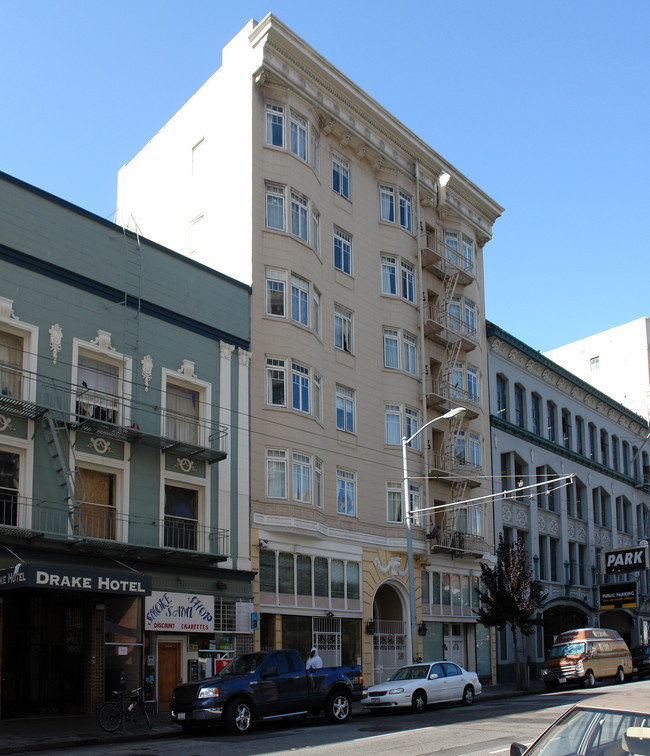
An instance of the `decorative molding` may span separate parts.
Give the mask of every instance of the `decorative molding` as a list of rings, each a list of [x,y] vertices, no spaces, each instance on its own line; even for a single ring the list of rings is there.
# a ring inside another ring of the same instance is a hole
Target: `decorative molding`
[[[368,151],[368,149],[364,147],[361,148],[356,151],[356,155],[359,160],[363,160],[366,155]]]
[[[150,382],[152,378],[153,368],[153,360],[150,355],[145,355],[141,361],[142,372],[142,376],[145,387],[145,392],[148,392]]]
[[[194,472],[198,472],[195,463],[190,459],[186,457],[185,458],[177,457],[176,460],[175,467],[180,469],[182,473],[188,474]]]
[[[222,342],[220,344],[220,353],[221,359],[230,360],[232,355],[233,349],[234,349],[233,345]]]
[[[192,361],[184,359],[180,367],[177,372],[187,379],[193,379],[197,378],[197,377],[194,371],[195,363]]]
[[[508,505],[502,505],[502,521],[505,523],[510,523],[512,520],[512,508]]]
[[[515,362],[517,355],[518,354],[516,349],[512,348],[509,352],[507,356],[508,360],[512,362]]]
[[[98,437],[91,437],[88,444],[88,448],[92,448],[95,452],[102,455],[107,454],[112,454],[114,453],[112,449],[110,440]]]
[[[345,134],[343,138],[340,141],[340,147],[343,149],[347,148],[351,141],[352,137],[350,134]]]
[[[50,350],[52,354],[52,361],[54,365],[56,364],[58,355],[62,347],[62,329],[58,323],[55,323],[49,329],[49,334],[50,338],[49,342]]]
[[[11,431],[15,431],[15,429],[11,422],[11,418],[4,415],[0,414],[0,432]]]
[[[408,568],[404,569],[400,569],[401,558],[397,557],[391,557],[386,566],[382,566],[380,559],[376,556],[374,559],[374,564],[381,573],[385,575],[389,573],[393,578],[398,576],[405,577],[408,573]]]
[[[260,87],[264,86],[267,82],[268,78],[268,74],[265,70],[261,70],[254,78],[254,82],[256,86]]]
[[[100,351],[107,352],[115,352],[115,348],[111,344],[111,333],[100,329],[97,332],[97,337],[89,342],[99,347]]]
[[[238,362],[241,367],[248,368],[250,367],[251,357],[251,352],[243,349],[238,349]]]
[[[518,527],[522,528],[528,526],[528,516],[527,511],[519,507],[516,512],[516,523]]]
[[[0,297],[0,320],[8,321],[9,320],[20,320],[13,311],[13,300],[7,299],[9,298]]]

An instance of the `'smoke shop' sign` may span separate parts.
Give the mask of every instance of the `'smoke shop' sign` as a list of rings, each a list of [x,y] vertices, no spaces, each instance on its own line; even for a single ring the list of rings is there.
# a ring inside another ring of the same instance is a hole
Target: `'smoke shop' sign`
[[[119,595],[138,595],[145,596],[151,593],[151,576],[138,573],[131,573],[89,568],[76,568],[35,564],[19,564],[14,567],[0,570],[0,590],[23,588],[36,588],[66,590]]]
[[[145,599],[145,630],[161,632],[214,632],[214,596],[155,591]]]
[[[604,553],[605,563],[605,570],[606,574],[614,574],[624,572],[646,570],[646,561],[645,546],[618,550]]]

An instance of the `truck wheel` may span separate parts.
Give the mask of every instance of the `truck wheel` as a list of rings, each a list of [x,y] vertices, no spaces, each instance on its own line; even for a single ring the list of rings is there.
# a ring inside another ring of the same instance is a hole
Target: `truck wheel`
[[[584,688],[593,688],[595,684],[595,679],[594,674],[592,670],[588,670],[584,676],[582,682]]]
[[[622,667],[618,667],[615,677],[615,681],[617,684],[621,684],[625,682],[625,676]]]
[[[411,705],[411,709],[413,713],[419,714],[425,711],[427,702],[426,695],[423,690],[417,690],[413,695]]]
[[[223,720],[226,728],[231,734],[240,735],[249,731],[252,725],[252,710],[248,702],[243,699],[235,699],[227,704],[224,711]]]
[[[327,700],[325,708],[325,715],[329,722],[334,723],[342,723],[347,721],[351,714],[351,703],[349,695],[341,690],[330,694]]]

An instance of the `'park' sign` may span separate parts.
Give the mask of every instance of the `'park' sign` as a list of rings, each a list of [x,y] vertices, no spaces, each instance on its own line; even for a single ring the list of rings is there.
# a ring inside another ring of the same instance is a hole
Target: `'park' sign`
[[[646,569],[646,561],[645,546],[625,549],[605,553],[605,570],[606,574],[614,574],[624,572],[632,572]]]

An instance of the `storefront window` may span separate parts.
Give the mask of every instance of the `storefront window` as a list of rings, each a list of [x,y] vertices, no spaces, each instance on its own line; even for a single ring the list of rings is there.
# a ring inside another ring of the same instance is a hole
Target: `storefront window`
[[[475,627],[476,637],[476,656],[477,666],[476,671],[480,678],[491,678],[490,651],[490,632],[488,628],[478,622]]]
[[[282,647],[287,648],[296,649],[304,662],[308,657],[312,642],[312,618],[308,617],[288,615],[282,615]]]
[[[349,619],[341,618],[341,663],[344,665],[353,665],[361,662],[361,620],[357,619]]]
[[[123,671],[126,675],[126,689],[130,690],[141,685],[143,669],[143,639],[141,616],[141,599],[127,596],[107,598],[105,602],[105,697],[110,699],[112,691],[120,689],[120,678]]]

